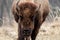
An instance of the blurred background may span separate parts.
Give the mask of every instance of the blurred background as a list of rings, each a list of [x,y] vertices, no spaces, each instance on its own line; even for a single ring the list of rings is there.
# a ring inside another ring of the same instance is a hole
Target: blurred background
[[[45,21],[42,25],[40,30],[38,31],[40,31],[36,39],[37,40],[60,40],[60,0],[49,0],[50,4],[50,12]],[[17,23],[15,23],[11,10],[11,5],[12,7],[13,0],[0,0],[0,40],[16,40],[17,39],[17,35],[18,31],[17,33],[18,26],[17,28]]]

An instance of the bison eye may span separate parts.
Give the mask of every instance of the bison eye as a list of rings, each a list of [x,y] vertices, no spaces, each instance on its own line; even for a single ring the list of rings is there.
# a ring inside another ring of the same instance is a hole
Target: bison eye
[[[22,21],[23,17],[23,16],[19,16],[19,17]]]
[[[34,17],[34,16],[30,16],[30,18],[33,22],[35,18]]]

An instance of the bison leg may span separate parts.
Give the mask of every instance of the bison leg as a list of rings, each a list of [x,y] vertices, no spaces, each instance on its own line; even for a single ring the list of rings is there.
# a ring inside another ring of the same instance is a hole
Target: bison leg
[[[24,38],[20,33],[20,31],[18,35],[18,40],[24,40]]]
[[[42,24],[40,15],[39,14],[37,15],[36,16],[34,24],[34,29],[32,33],[31,38],[33,40],[35,40],[40,28],[41,24]]]
[[[18,40],[24,40],[24,38],[20,37],[18,37]]]
[[[39,30],[39,28],[37,28],[33,30],[31,37],[32,40],[35,40]]]
[[[29,36],[30,37],[26,37],[26,40],[30,40],[31,37]]]
[[[34,29],[31,36],[32,40],[35,40],[38,33],[39,32],[40,24],[38,19],[35,19]]]

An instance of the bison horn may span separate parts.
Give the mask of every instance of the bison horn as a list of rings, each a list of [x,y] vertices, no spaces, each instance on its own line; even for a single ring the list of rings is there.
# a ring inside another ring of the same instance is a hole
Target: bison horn
[[[18,5],[19,1],[18,1],[16,5],[16,10],[19,11],[20,9]]]
[[[41,4],[37,7],[39,8],[35,8],[37,9],[34,11],[36,11],[40,10]]]

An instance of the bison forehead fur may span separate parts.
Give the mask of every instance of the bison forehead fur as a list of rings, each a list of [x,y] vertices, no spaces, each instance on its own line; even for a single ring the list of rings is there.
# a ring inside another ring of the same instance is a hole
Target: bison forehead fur
[[[35,13],[35,11],[37,7],[35,4],[31,3],[27,3],[29,2],[25,3],[21,3],[20,5],[18,5],[20,9],[19,11],[20,11],[19,15],[23,14],[21,15],[28,16],[36,14]],[[21,13],[22,14],[20,14],[20,13]]]

